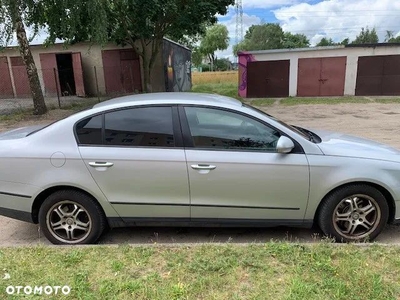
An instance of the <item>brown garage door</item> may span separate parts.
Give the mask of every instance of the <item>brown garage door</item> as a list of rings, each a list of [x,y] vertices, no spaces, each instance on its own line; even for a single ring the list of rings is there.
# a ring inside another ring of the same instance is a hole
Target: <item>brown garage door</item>
[[[344,94],[346,66],[347,57],[328,57],[324,58],[311,58],[299,59],[298,68],[298,79],[297,96],[305,97],[320,96],[343,96]]]
[[[400,55],[392,55],[388,56],[371,56],[359,57],[358,66],[356,88],[356,95],[364,96],[369,95],[400,95]]]
[[[107,95],[117,94],[132,93],[136,90],[141,91],[142,89],[140,65],[139,58],[135,52],[131,49],[125,50],[103,50],[102,53],[106,91]]]
[[[289,97],[289,76],[290,60],[280,60],[278,61],[249,62],[247,66],[247,97],[251,98],[272,97]]]
[[[13,98],[14,94],[11,79],[7,57],[0,57],[0,98]]]

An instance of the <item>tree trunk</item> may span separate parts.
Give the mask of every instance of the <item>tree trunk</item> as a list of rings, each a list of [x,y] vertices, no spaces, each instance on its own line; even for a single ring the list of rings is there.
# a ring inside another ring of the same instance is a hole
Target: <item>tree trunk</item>
[[[32,54],[30,50],[29,44],[19,8],[18,7],[15,13],[15,17],[13,21],[19,46],[20,53],[23,60],[26,68],[31,91],[34,107],[34,114],[39,115],[45,114],[47,112],[47,108],[44,99],[43,93],[41,87],[37,70]]]
[[[143,68],[143,75],[144,85],[143,83],[144,88],[144,92],[149,93],[153,92],[152,91],[151,78],[151,70],[147,56],[148,55],[146,52],[142,58]]]
[[[152,73],[155,62],[160,51],[160,48],[162,44],[163,39],[153,39],[151,43],[151,52],[148,48],[148,45],[144,39],[141,39],[141,43],[142,51],[141,51],[135,47],[132,48],[136,51],[136,53],[140,55],[142,59],[143,75],[143,86],[144,92],[149,93],[153,92],[152,85]]]

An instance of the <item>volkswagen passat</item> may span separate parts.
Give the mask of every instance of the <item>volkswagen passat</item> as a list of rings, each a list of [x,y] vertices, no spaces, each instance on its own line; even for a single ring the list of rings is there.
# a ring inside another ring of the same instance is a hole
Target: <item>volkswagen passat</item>
[[[106,227],[159,225],[182,226],[254,226],[263,227],[280,225],[310,227],[316,222],[325,234],[339,241],[373,240],[388,223],[400,219],[400,152],[383,144],[342,134],[310,130],[289,125],[267,114],[233,99],[215,95],[184,93],[158,93],[123,97],[104,102],[45,127],[27,127],[4,133],[0,136],[0,215],[39,224],[46,237],[54,244],[80,244],[97,242]]]

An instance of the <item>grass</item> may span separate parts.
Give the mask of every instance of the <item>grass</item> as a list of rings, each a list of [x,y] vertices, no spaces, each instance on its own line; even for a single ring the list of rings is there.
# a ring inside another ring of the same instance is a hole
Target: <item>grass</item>
[[[234,98],[241,100],[241,99],[238,95],[237,87],[237,83],[232,83],[226,82],[228,83],[208,83],[193,85],[192,90],[192,92],[203,93],[209,93],[222,95]]]
[[[100,246],[96,247],[68,248],[43,247],[7,248],[0,249],[0,270],[10,275],[9,279],[0,280],[0,298],[6,298],[5,290],[8,285],[55,286],[70,285],[71,293],[68,297],[61,295],[54,296],[54,299],[222,299],[398,299],[400,295],[400,248],[379,246],[363,247],[352,245],[332,245],[325,243],[305,245],[271,242],[263,245],[208,245],[172,247],[151,246],[145,247],[133,247],[126,245],[115,247]]]
[[[343,96],[345,97],[316,97],[312,98],[294,97],[285,98],[281,100],[281,104],[291,106],[289,105],[318,104],[330,104],[332,105],[344,103],[371,103],[372,101],[364,97]]]
[[[212,84],[221,83],[233,83],[237,85],[238,81],[238,71],[227,71],[225,72],[202,72],[204,73],[194,72],[192,74],[192,81],[194,85],[203,84],[214,83]]]

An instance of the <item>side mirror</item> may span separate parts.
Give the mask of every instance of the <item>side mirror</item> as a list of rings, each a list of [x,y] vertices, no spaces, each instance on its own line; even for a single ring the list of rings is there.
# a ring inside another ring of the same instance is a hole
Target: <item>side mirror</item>
[[[281,136],[278,141],[277,144],[276,149],[278,153],[289,153],[293,150],[295,146],[292,140],[285,136]]]

